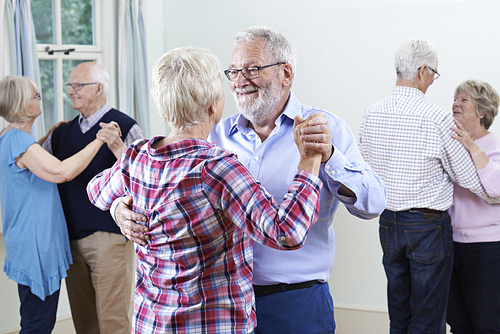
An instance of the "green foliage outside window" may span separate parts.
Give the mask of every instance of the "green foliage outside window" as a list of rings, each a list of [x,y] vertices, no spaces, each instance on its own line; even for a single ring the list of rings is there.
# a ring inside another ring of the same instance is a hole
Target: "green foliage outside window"
[[[37,44],[50,44],[52,48],[57,50],[72,47],[76,45],[76,52],[79,52],[77,45],[94,45],[94,39],[93,12],[94,0],[60,0],[60,6],[61,10],[60,15],[61,19],[60,38],[62,45],[57,45],[54,9],[56,7],[53,0],[31,0],[31,10],[34,22]],[[73,119],[79,113],[71,108],[72,102],[67,93],[66,85],[70,73],[74,67],[81,63],[90,60],[72,59],[65,59],[63,55],[62,66],[63,70],[62,77],[64,87],[62,92],[57,92],[56,80],[57,76],[55,59],[39,59],[41,86],[39,89],[42,94],[43,117],[46,129],[50,128],[54,124],[58,121],[57,112],[57,94],[63,94],[63,100],[64,120]]]
[[[84,1],[78,0],[61,0],[61,24],[62,44],[81,45],[93,45],[93,0],[88,0]],[[37,44],[55,44],[54,35],[54,12],[53,1],[49,0],[31,0],[31,9],[34,20]]]
[[[93,29],[92,0],[81,1],[79,0],[62,0],[61,3],[62,44],[68,44],[91,45],[93,44]]]

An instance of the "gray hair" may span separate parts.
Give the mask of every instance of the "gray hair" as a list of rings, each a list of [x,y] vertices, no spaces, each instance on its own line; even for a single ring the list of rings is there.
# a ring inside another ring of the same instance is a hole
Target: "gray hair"
[[[412,81],[416,77],[417,71],[421,66],[426,65],[437,71],[437,62],[438,64],[437,52],[433,44],[429,43],[428,41],[417,39],[411,39],[403,44],[396,53],[395,58],[395,67],[398,78]],[[428,73],[431,73],[430,68]]]
[[[295,76],[297,63],[297,51],[283,35],[275,30],[264,26],[252,26],[238,33],[234,39],[234,46],[252,42],[259,39],[264,40],[266,43],[265,51],[271,55],[273,62],[279,62],[283,61],[290,64],[292,67],[293,76]]]
[[[93,82],[101,83],[103,86],[102,98],[106,98],[109,93],[110,85],[110,76],[108,71],[100,65],[99,64],[94,62],[89,62],[93,65],[90,66],[90,72],[89,74]]]
[[[28,102],[33,96],[33,90],[37,91],[37,86],[34,80],[28,77],[22,76],[5,76],[0,82],[0,116],[4,118],[7,122],[14,123],[24,123],[30,119],[26,116],[26,111]]]
[[[472,98],[472,101],[476,108],[476,112],[478,116],[483,117],[480,119],[480,123],[487,131],[492,124],[494,119],[498,113],[498,109],[500,101],[499,95],[495,89],[488,83],[474,80],[468,80],[461,83],[455,90],[455,96],[462,93],[467,95]]]
[[[151,92],[160,114],[169,125],[181,129],[186,129],[205,121],[208,110],[212,103],[219,101],[223,95],[223,74],[221,64],[216,55],[210,50],[197,47],[183,47],[171,50],[164,54],[156,63],[153,70]]]

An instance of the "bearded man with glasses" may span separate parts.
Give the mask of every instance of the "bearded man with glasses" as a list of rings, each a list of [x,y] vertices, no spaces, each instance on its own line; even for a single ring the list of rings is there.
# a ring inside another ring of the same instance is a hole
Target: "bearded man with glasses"
[[[119,229],[109,215],[92,205],[88,199],[86,189],[88,182],[97,174],[113,165],[128,145],[144,137],[142,132],[135,120],[120,111],[112,108],[107,102],[107,95],[109,91],[109,73],[98,64],[93,62],[86,62],[76,66],[70,74],[67,89],[72,102],[72,107],[81,113],[75,119],[56,128],[44,143],[43,147],[61,160],[80,150],[101,130],[96,137],[108,144],[103,146],[87,168],[74,180],[58,185],[68,227],[73,263],[70,267],[66,281],[74,325],[77,333],[130,333],[130,322],[129,311],[133,279],[134,256],[133,245],[122,236]]]
[[[272,29],[258,26],[249,28],[237,34],[230,66],[224,73],[230,81],[230,85],[239,113],[220,122],[212,131],[208,140],[234,152],[255,178],[277,199],[283,198],[296,171],[294,167],[300,159],[298,151],[294,149],[293,126],[295,116],[300,116],[303,120],[314,114],[321,115],[308,121],[302,136],[308,147],[322,152],[322,162],[319,175],[324,185],[320,197],[320,212],[318,220],[312,228],[302,249],[287,252],[274,250],[254,243],[246,255],[254,257],[253,279],[255,298],[255,303],[257,318],[255,333],[334,333],[335,327],[332,298],[329,289],[328,282],[334,259],[334,234],[332,223],[336,210],[340,203],[344,204],[351,214],[362,219],[376,218],[385,208],[385,188],[381,181],[363,160],[358,150],[356,142],[346,122],[332,113],[302,104],[291,91],[296,65],[296,51],[283,35]],[[146,228],[131,220],[145,221],[145,217],[128,210],[124,203],[130,203],[130,199],[122,199],[117,205],[116,218],[124,233],[138,243],[147,244]]]

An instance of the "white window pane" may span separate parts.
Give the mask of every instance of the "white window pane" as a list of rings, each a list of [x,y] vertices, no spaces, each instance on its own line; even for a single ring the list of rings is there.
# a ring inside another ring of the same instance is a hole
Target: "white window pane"
[[[36,35],[37,44],[55,44],[54,29],[54,8],[52,0],[31,0],[31,10],[33,17]]]
[[[45,124],[45,128],[48,129],[57,122],[57,100],[55,95],[56,87],[56,69],[55,71],[56,64],[55,60],[39,60],[40,73],[41,77],[41,87],[39,89],[42,95],[43,117]]]
[[[93,38],[93,0],[61,0],[61,15],[62,37],[62,44],[81,45],[91,45],[95,44]]]

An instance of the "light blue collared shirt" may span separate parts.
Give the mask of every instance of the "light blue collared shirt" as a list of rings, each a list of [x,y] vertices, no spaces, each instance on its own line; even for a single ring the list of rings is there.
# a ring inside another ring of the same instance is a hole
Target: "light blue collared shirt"
[[[349,212],[355,216],[364,219],[376,218],[386,207],[386,193],[383,183],[364,161],[360,153],[355,139],[345,121],[332,113],[309,106],[301,104],[292,92],[286,107],[276,121],[276,126],[268,138],[263,143],[254,130],[248,127],[248,121],[238,113],[220,122],[213,130],[208,140],[236,153],[238,158],[274,197],[277,201],[281,202],[296,172],[300,158],[293,136],[293,120],[296,114],[306,118],[315,113],[324,113],[328,119],[334,150],[332,157],[326,163],[321,164],[320,175],[324,185],[321,191],[319,219],[310,231],[305,244],[301,249],[292,251],[279,251],[254,242],[254,276],[253,283],[257,285],[267,285],[279,283],[298,283],[312,280],[327,281],[333,266],[334,254],[334,231],[332,225],[333,218],[340,202],[344,204]],[[338,190],[342,183],[354,192],[357,197],[351,198],[339,195]]]

